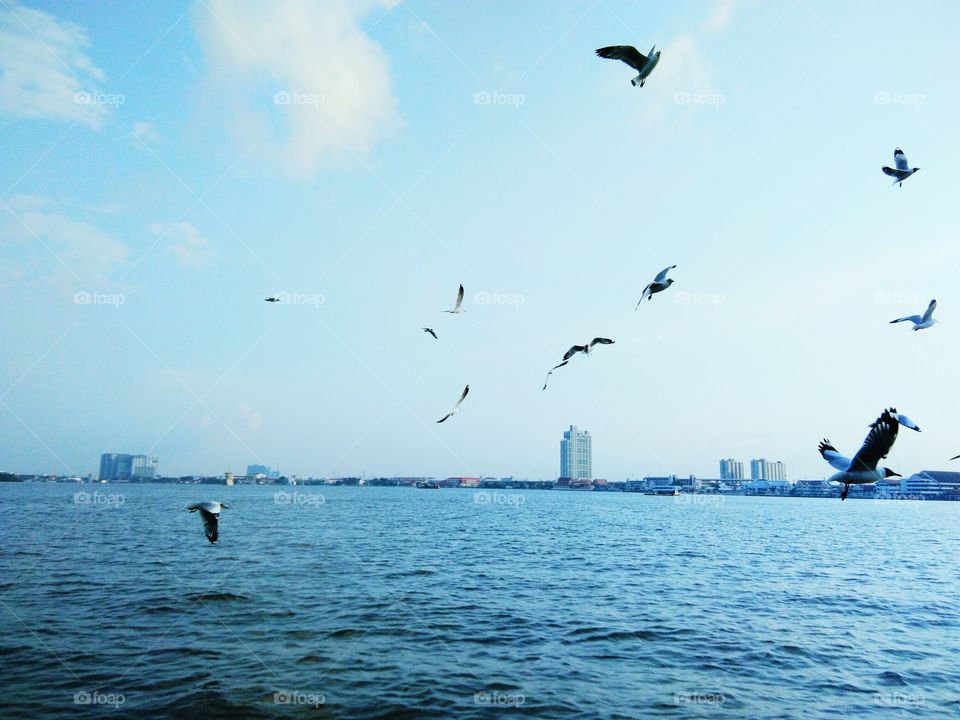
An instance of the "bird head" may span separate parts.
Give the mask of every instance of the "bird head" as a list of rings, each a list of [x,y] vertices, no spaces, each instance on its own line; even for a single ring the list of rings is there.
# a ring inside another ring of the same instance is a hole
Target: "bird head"
[[[223,509],[229,509],[229,506],[224,503],[221,502],[219,506]]]
[[[667,282],[667,286],[673,285],[674,279],[670,278],[668,278]]]
[[[894,471],[889,468],[884,467],[883,469],[885,474],[884,476],[885,478],[894,477],[902,477],[900,474]]]

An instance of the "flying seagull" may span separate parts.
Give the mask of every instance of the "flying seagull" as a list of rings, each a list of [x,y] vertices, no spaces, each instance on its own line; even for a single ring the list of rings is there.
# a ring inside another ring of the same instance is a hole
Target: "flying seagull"
[[[655,277],[654,281],[645,287],[635,310],[639,308],[644,299],[650,300],[654,294],[662,291],[668,288],[673,284],[674,280],[665,278],[669,271],[677,267],[675,264],[664,269]]]
[[[280,302],[280,299],[274,296],[272,296],[264,299],[266,302],[275,303]]]
[[[454,415],[458,413],[460,405],[466,397],[469,392],[469,384],[464,389],[459,399],[456,403],[451,411],[441,419],[436,422],[438,423],[442,423]]]
[[[896,439],[900,423],[890,410],[884,410],[880,417],[870,425],[870,430],[861,448],[852,460],[840,454],[827,439],[822,440],[818,448],[823,458],[832,466],[839,471],[830,477],[828,481],[844,483],[844,488],[840,496],[843,501],[847,496],[850,484],[869,484],[888,477],[901,477],[897,472],[885,467],[878,468],[877,464],[881,459],[886,458]]]
[[[643,87],[645,80],[651,73],[659,61],[661,53],[655,50],[655,45],[646,57],[633,46],[620,45],[604,47],[596,50],[596,54],[602,58],[620,60],[636,70],[640,73],[631,80],[631,85]]]
[[[902,182],[921,168],[910,168],[907,158],[901,149],[897,147],[894,152],[895,169],[888,166],[883,166],[882,171],[887,175],[895,178],[893,184],[899,184],[902,188]]]
[[[218,521],[220,513],[222,509],[228,509],[228,505],[215,501],[203,501],[203,502],[191,504],[186,509],[190,512],[199,511],[203,522],[204,533],[211,544],[215,544],[218,539]]]
[[[605,338],[596,337],[584,345],[573,345],[564,355],[561,362],[549,370],[546,377],[545,383],[542,389],[546,389],[548,380],[553,371],[568,364],[571,358],[578,353],[582,353],[589,355],[593,346],[600,344],[608,345],[609,344],[614,344],[613,340]]]
[[[431,328],[423,327],[424,328],[420,328],[425,332],[431,334],[435,339],[439,339],[438,338],[435,331]]]
[[[458,292],[456,301],[453,309],[449,310],[441,311],[444,312],[453,314],[457,314],[465,312],[462,308],[462,302],[464,295],[464,288],[462,284],[460,284]]]
[[[890,321],[891,324],[907,321],[914,323],[913,331],[925,329],[930,327],[938,321],[931,317],[937,305],[936,299],[932,299],[922,317],[918,315],[907,316]]]

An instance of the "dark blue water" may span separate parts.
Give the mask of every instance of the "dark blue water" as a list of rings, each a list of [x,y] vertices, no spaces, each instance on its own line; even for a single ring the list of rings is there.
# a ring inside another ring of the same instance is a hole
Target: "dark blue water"
[[[2,485],[0,489],[0,717],[361,718],[478,718],[518,716],[549,718],[830,718],[955,717],[960,715],[960,503],[753,498],[700,498],[691,502],[629,494],[357,488],[286,488],[282,497],[271,487]],[[226,500],[219,546],[206,543],[198,516],[184,512],[186,503],[206,499]]]

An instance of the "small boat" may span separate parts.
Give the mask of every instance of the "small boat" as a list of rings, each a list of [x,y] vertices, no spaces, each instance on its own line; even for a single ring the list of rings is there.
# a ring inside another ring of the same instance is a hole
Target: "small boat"
[[[417,481],[414,487],[421,489],[439,489],[439,484],[434,481]]]

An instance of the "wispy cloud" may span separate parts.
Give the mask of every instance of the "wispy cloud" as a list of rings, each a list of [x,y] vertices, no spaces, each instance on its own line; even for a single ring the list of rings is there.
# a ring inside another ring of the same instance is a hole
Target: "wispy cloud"
[[[161,142],[163,138],[152,123],[139,121],[134,122],[130,131],[130,136],[135,142],[147,145],[154,145]]]
[[[329,0],[320,4],[305,0],[282,0],[267,4],[249,1],[212,0],[197,12],[196,23],[209,67],[207,89],[210,110],[231,124],[244,150],[258,141],[262,152],[299,177],[311,174],[323,160],[367,153],[384,133],[397,124],[397,101],[393,95],[387,58],[382,48],[361,29],[360,22],[375,9],[386,13],[394,0]]]
[[[0,5],[0,111],[19,117],[81,122],[95,129],[99,128],[109,106],[122,103],[122,96],[101,92],[100,84],[105,81],[105,75],[84,52],[89,43],[84,29],[72,23],[60,21],[52,15],[14,3]]]
[[[51,199],[41,196],[19,195],[5,199],[0,206],[0,236],[6,241],[2,244],[4,264],[16,269],[16,275],[20,277],[59,278],[101,283],[107,283],[110,275],[127,262],[130,249],[107,232],[87,221],[68,214],[74,212]]]
[[[149,230],[155,235],[163,240],[168,251],[174,255],[179,265],[192,269],[201,269],[212,263],[214,255],[210,248],[210,244],[193,225],[185,222],[166,222],[150,224]]]

